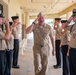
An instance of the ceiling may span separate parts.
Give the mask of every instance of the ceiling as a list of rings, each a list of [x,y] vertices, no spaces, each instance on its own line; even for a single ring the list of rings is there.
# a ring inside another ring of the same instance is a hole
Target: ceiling
[[[56,14],[62,11],[72,5],[76,3],[76,0],[18,0],[19,3],[21,7],[20,8],[25,12],[29,12],[30,16],[36,15],[40,12],[43,12],[45,14]]]

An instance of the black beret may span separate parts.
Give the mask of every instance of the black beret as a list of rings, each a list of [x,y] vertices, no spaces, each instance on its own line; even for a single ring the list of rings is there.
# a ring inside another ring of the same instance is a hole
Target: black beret
[[[61,18],[55,18],[55,20],[59,20],[60,22]]]
[[[66,20],[61,20],[61,23],[66,23],[68,21]]]
[[[76,9],[73,9],[72,13],[73,15],[71,16],[75,16],[76,14]]]
[[[3,14],[0,14],[0,17],[4,18]]]
[[[12,16],[12,18],[11,16],[12,20],[20,18],[17,16]]]
[[[14,22],[9,22],[10,27],[13,23]]]

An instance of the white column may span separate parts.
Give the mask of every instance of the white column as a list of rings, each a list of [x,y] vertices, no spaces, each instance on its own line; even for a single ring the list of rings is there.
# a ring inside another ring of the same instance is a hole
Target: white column
[[[30,23],[29,12],[26,12],[25,15],[25,19],[26,29],[28,27]]]

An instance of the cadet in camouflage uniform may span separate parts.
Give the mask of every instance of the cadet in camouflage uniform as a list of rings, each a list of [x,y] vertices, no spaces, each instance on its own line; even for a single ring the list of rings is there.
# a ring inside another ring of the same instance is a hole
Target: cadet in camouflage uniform
[[[55,51],[54,44],[54,40],[53,36],[52,32],[53,34],[51,27],[49,25],[45,24],[44,19],[44,17],[41,12],[40,14],[39,12],[38,19],[37,18],[38,22],[37,25],[34,21],[33,24],[26,29],[26,33],[29,33],[33,31],[34,37],[34,44],[33,49],[34,59],[34,63],[35,75],[46,75],[46,71],[48,62],[49,50],[50,50],[49,43],[49,36],[52,42],[53,49],[52,54],[54,54],[54,49]],[[41,60],[41,68],[39,68],[39,56]]]

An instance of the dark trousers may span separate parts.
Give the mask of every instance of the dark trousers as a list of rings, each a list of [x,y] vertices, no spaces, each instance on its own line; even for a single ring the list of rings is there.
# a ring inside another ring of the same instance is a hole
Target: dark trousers
[[[13,57],[13,65],[16,66],[18,65],[18,61],[19,49],[19,39],[14,39],[14,44]]]
[[[55,43],[56,49],[55,47],[56,51],[56,56],[57,66],[61,66],[61,58],[60,45],[60,40],[56,40]]]
[[[76,75],[76,48],[70,48],[69,58],[70,70],[70,75]]]
[[[11,51],[6,51],[6,75],[11,75],[11,68],[13,55],[13,50],[9,50]]]
[[[0,49],[0,75],[6,75],[4,74],[5,72],[5,51],[1,51]]]
[[[63,74],[61,75],[69,75],[69,63],[67,62],[69,62],[67,54],[68,50],[68,45],[65,45],[61,47],[62,49],[62,56],[63,66],[62,71],[63,69]]]

